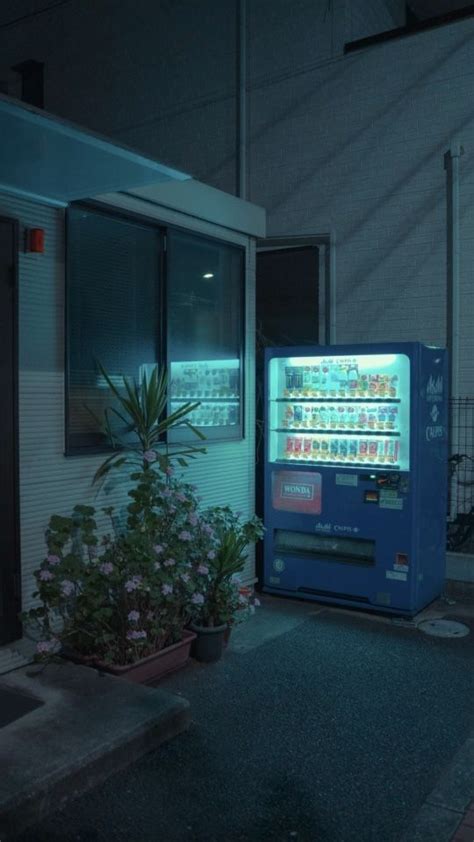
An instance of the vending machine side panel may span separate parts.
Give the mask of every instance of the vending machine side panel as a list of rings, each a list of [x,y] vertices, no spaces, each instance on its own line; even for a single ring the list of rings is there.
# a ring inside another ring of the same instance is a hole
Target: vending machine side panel
[[[447,352],[443,349],[421,346],[417,398],[417,423],[416,438],[417,460],[416,508],[415,515],[418,567],[416,581],[416,602],[421,607],[435,599],[442,593],[445,579],[446,549],[446,524],[448,499],[448,433],[449,393]]]

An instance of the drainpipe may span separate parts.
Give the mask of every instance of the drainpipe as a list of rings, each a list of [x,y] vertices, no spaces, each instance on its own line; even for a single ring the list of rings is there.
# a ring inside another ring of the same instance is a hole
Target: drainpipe
[[[237,6],[237,82],[238,86],[236,124],[236,195],[243,199],[247,199],[247,181],[246,177],[247,165],[247,95],[246,91],[247,85],[247,31],[246,0],[236,0]]]
[[[455,399],[460,397],[459,374],[460,346],[460,193],[459,173],[460,167],[460,157],[465,152],[460,143],[452,144],[445,156],[446,184],[447,196],[447,320],[446,331],[450,373],[449,396]],[[455,404],[451,409],[450,420],[450,454],[455,454],[459,452],[459,429],[458,408]],[[450,506],[450,516],[455,517],[457,513],[457,496],[458,488],[456,480],[451,483]]]

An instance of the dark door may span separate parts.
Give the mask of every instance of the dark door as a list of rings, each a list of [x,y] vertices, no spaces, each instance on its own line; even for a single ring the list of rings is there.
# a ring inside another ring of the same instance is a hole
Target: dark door
[[[14,220],[0,218],[0,645],[21,637],[21,628],[18,618],[20,607],[20,581],[18,483],[17,387],[18,379],[17,338],[17,226]]]
[[[319,308],[319,250],[315,245],[257,252],[256,275],[256,462],[256,513],[263,518],[264,426],[264,347],[318,344]],[[262,582],[263,541],[256,547],[256,575]]]

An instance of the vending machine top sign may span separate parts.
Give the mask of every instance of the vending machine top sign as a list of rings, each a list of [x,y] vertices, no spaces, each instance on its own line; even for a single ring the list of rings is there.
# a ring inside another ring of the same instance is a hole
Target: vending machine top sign
[[[356,468],[367,467],[382,467],[386,470],[409,471],[410,359],[404,354],[368,354],[343,356],[274,357],[270,360],[269,381],[269,458],[271,462],[286,463],[323,464]]]

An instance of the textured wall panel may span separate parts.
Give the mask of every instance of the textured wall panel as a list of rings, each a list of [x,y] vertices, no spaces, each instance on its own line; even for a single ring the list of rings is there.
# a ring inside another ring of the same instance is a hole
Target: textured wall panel
[[[112,505],[122,509],[128,500],[126,483],[116,483],[109,493],[97,493],[91,485],[92,476],[102,460],[101,456],[64,457],[64,224],[62,211],[1,195],[0,214],[19,220],[22,226],[44,227],[46,234],[46,250],[44,255],[20,254],[19,319],[20,349],[19,399],[20,407],[20,501],[23,609],[30,608],[35,583],[32,574],[45,554],[44,532],[51,513],[69,515],[75,503],[88,503],[95,506]],[[246,300],[248,329],[245,361],[247,402],[245,419],[246,437],[240,442],[209,443],[207,455],[198,458],[185,477],[198,486],[203,505],[228,504],[250,517],[254,510],[254,308],[255,259],[250,243],[247,238],[192,219],[188,226],[193,230],[245,245],[248,277]],[[23,642],[13,646],[0,648],[0,673],[19,666],[28,658],[28,642]],[[186,217],[168,212],[159,217],[164,222],[174,221],[186,227]],[[253,552],[246,563],[245,580],[254,578]],[[108,525],[101,514],[97,520],[102,528]]]

